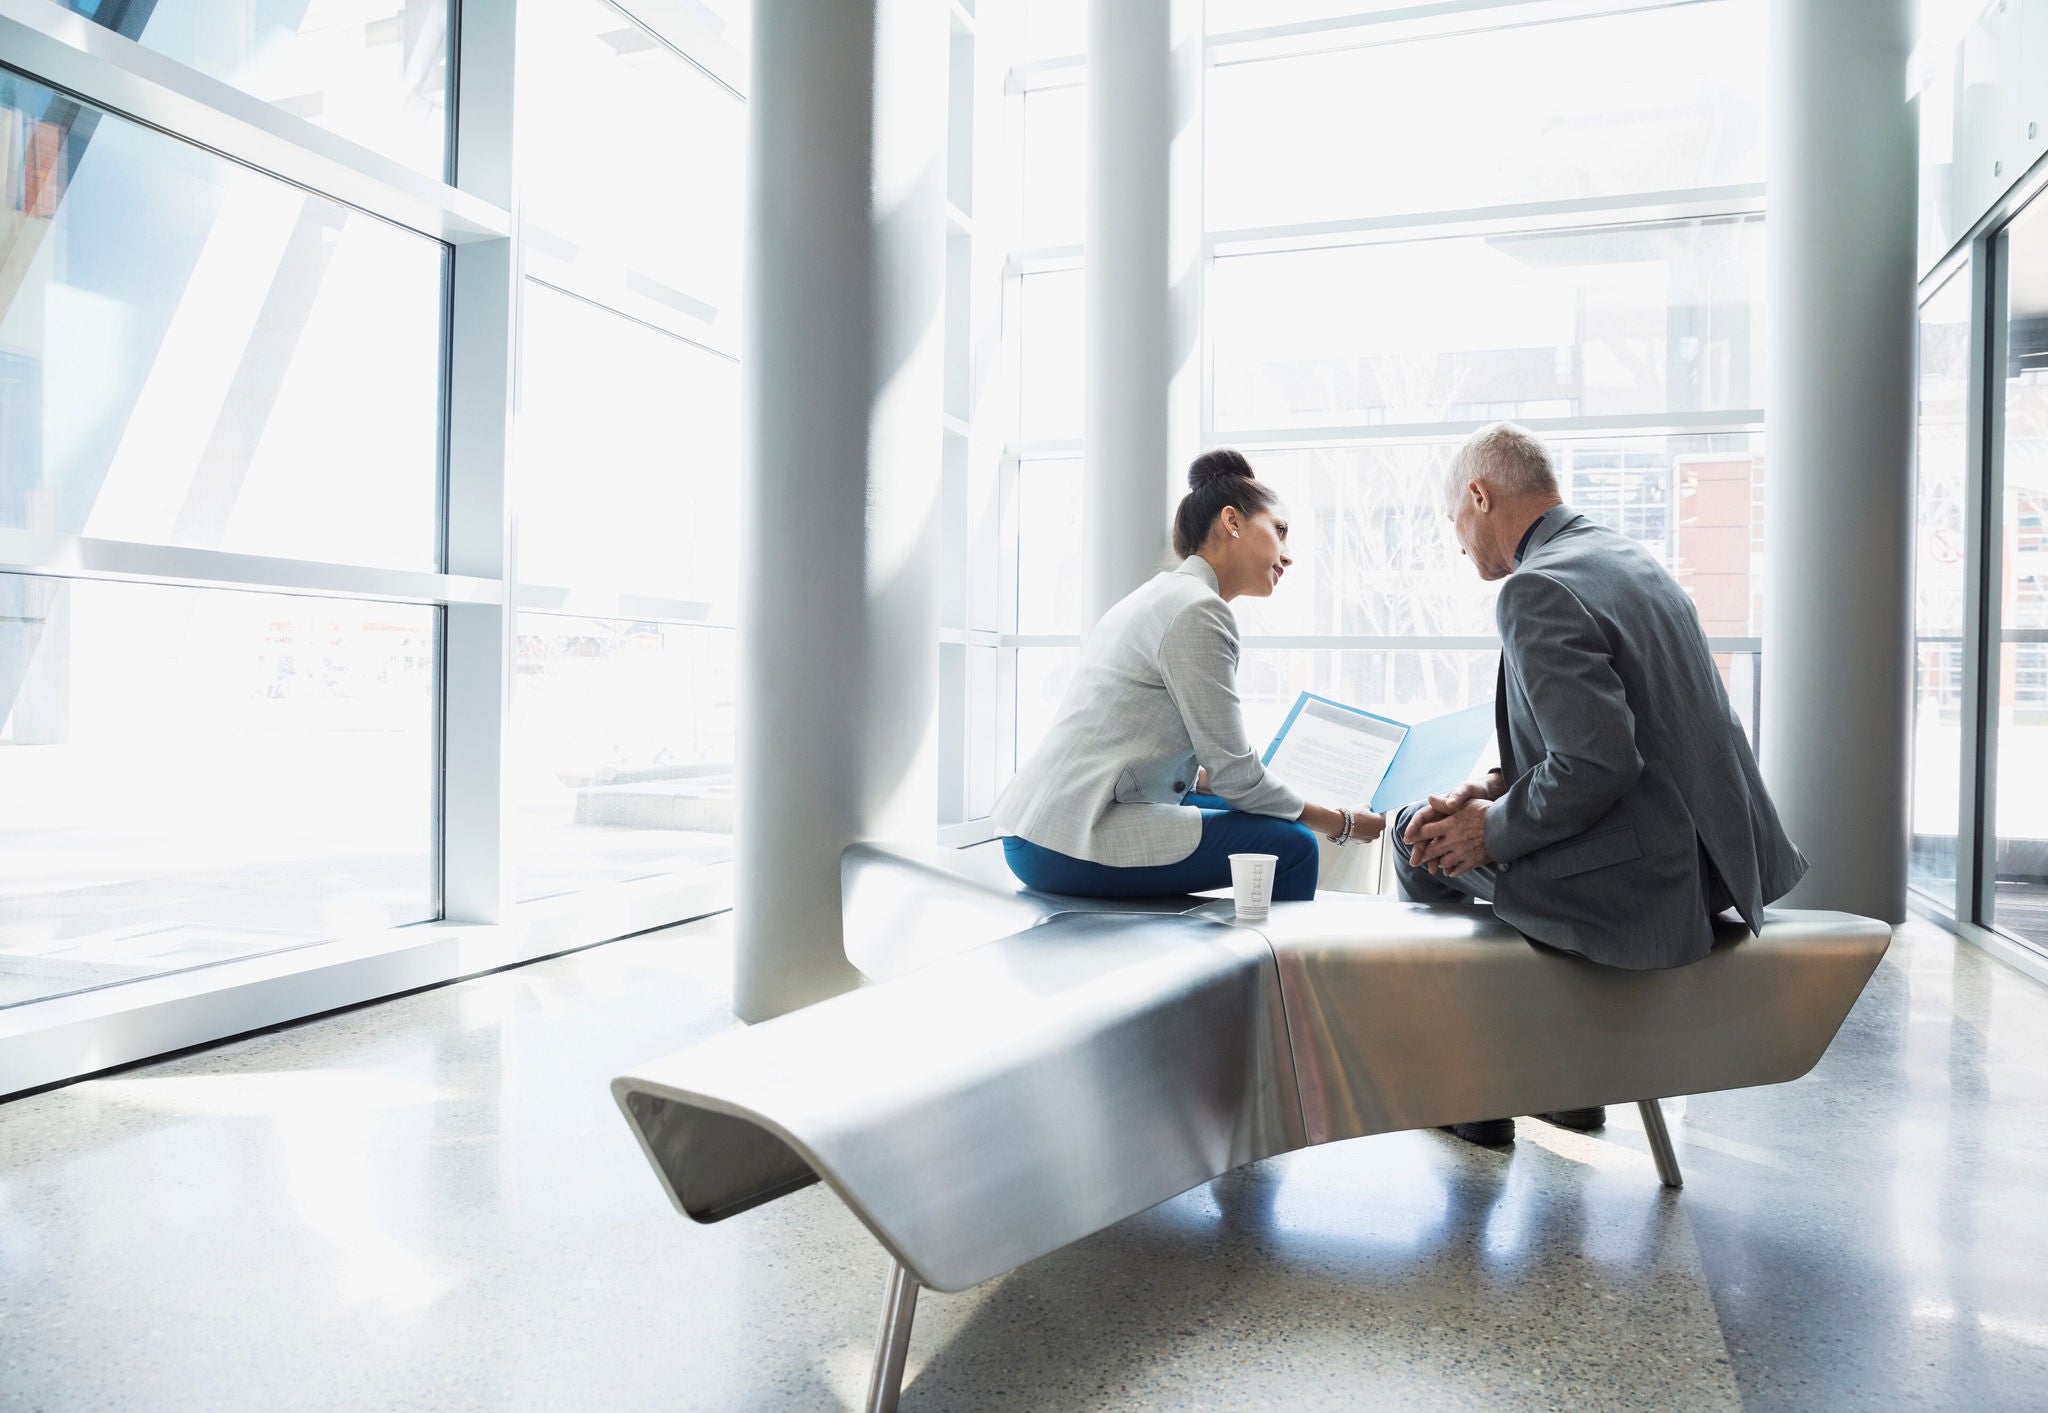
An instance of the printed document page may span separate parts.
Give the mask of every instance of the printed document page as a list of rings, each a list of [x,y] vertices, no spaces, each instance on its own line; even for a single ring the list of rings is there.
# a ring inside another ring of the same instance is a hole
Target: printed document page
[[[1309,800],[1329,807],[1360,806],[1371,801],[1409,729],[1401,724],[1304,695],[1269,752],[1266,763],[1276,776]]]

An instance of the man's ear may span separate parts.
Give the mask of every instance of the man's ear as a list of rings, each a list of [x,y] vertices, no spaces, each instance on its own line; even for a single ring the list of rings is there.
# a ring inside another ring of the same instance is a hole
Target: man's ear
[[[1484,483],[1476,479],[1468,483],[1467,494],[1473,499],[1476,509],[1483,514],[1490,510],[1490,496]]]

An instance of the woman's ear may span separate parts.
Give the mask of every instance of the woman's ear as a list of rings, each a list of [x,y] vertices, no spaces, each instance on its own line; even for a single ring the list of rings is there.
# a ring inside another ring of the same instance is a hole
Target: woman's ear
[[[1242,517],[1236,507],[1227,505],[1219,512],[1219,524],[1230,538],[1239,538],[1242,526]]]

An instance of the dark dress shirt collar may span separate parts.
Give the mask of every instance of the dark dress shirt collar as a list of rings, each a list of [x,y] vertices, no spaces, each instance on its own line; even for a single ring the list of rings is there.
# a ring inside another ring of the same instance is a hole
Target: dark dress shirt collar
[[[1569,508],[1562,503],[1549,509],[1530,524],[1519,541],[1514,557],[1514,567],[1519,568],[1525,557],[1533,538],[1541,527],[1551,520],[1570,513]]]

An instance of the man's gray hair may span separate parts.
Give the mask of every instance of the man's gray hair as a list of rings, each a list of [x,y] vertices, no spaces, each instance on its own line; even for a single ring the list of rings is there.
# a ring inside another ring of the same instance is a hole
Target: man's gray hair
[[[1479,480],[1506,496],[1557,495],[1558,486],[1550,453],[1542,441],[1527,429],[1510,422],[1495,422],[1474,433],[1457,451],[1449,465],[1445,488],[1447,503],[1455,506],[1467,483]]]

